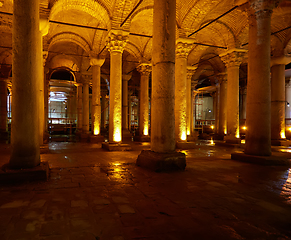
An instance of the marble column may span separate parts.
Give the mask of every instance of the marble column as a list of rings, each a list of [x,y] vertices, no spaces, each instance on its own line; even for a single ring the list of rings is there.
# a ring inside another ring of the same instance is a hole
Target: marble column
[[[13,83],[12,88],[13,95],[12,110],[11,143],[11,156],[9,164],[10,168],[31,168],[40,164],[39,122],[38,93],[38,74],[35,70],[35,66],[39,66],[37,52],[37,47],[39,43],[39,0],[14,0],[13,9],[13,25],[12,44],[13,48],[12,63],[13,67],[12,72]]]
[[[272,11],[277,1],[269,0],[264,0],[260,1],[252,1],[249,10],[249,33],[248,56],[248,73],[247,96],[246,143],[244,153],[250,155],[267,156],[271,156],[271,101],[270,66],[270,48],[271,26],[271,19]]]
[[[247,91],[247,87],[245,86],[246,87],[242,87],[241,90],[241,100],[242,98],[241,105],[241,114],[240,118],[245,120],[246,118],[246,101]]]
[[[100,91],[101,91],[100,87],[101,75],[100,76],[101,71],[101,67],[106,59],[103,59],[91,58],[90,63],[92,67],[92,101],[91,122],[91,131],[94,136],[100,135],[101,127],[101,102],[100,100],[101,96]]]
[[[216,95],[215,93],[216,99],[215,112],[214,116],[215,120],[214,130],[215,134],[219,134],[219,125],[220,117],[219,119],[220,109],[220,88],[219,84],[216,84]]]
[[[49,99],[49,79],[47,79],[47,75],[49,71],[50,70],[46,67],[44,67],[44,143],[48,142],[49,137],[48,128],[48,115],[49,107],[48,103]]]
[[[191,43],[184,39],[179,38],[176,43],[175,74],[175,137],[177,142],[187,141],[187,85],[187,57],[191,49],[192,45]]]
[[[186,97],[186,106],[187,106],[186,110],[186,114],[187,132],[187,137],[192,136],[193,130],[193,109],[192,90],[192,85],[191,81],[192,77],[195,72],[197,68],[198,67],[191,66],[187,66],[187,76]]]
[[[291,122],[291,77],[290,77],[286,79],[285,92],[286,105],[285,106],[285,118],[289,119],[286,122],[289,126]]]
[[[83,120],[83,112],[82,89],[83,84],[79,83],[76,83],[75,85],[77,88],[77,132],[80,133],[82,132]]]
[[[107,114],[108,106],[108,101],[106,95],[107,97],[107,91],[102,91],[101,108],[101,129],[105,129],[106,127]]]
[[[285,98],[285,64],[278,64],[271,67],[271,138],[272,142],[278,140],[286,139],[285,132],[285,107],[286,103]],[[274,142],[275,145],[279,145],[278,144]]]
[[[8,140],[8,133],[7,116],[7,80],[5,79],[0,79],[0,141],[3,140]]]
[[[218,78],[220,84],[219,89],[219,128],[218,132],[221,138],[222,137],[226,134],[227,129],[226,127],[227,101],[227,97],[226,99],[227,93],[227,77],[226,73],[221,73],[217,75],[217,79]]]
[[[107,46],[110,53],[110,97],[109,102],[110,100],[109,119],[109,143],[120,142],[122,141],[122,54],[127,41],[128,36],[121,31],[115,31],[111,30],[109,37],[108,45]]]
[[[89,75],[83,75],[83,94],[82,98],[83,110],[83,116],[82,127],[82,131],[83,135],[85,135],[89,134],[89,121],[90,117],[89,108],[89,85],[91,76]]]
[[[122,77],[122,122],[123,138],[125,134],[130,136],[127,136],[131,138],[131,135],[128,128],[128,120],[129,122],[128,114],[129,116],[128,107],[128,81],[131,79],[132,75],[133,74],[123,74]]]
[[[225,63],[227,70],[227,122],[227,133],[225,137],[226,142],[233,143],[240,143],[239,128],[239,67],[246,52],[246,50],[240,49],[231,49],[225,53],[220,55],[221,59]]]
[[[137,69],[140,73],[141,76],[140,81],[140,109],[139,114],[140,112],[139,123],[139,134],[140,138],[149,136],[149,77],[151,70],[151,65],[146,63],[141,63],[137,68]]]

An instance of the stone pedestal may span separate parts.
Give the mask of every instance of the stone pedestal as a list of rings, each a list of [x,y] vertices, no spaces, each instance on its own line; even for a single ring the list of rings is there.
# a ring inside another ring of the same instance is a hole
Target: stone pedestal
[[[102,148],[107,150],[110,151],[127,151],[131,150],[131,146],[129,144],[121,143],[115,143],[103,142],[102,144]]]
[[[177,152],[171,153],[159,153],[148,150],[143,150],[139,155],[136,162],[136,165],[139,166],[158,172],[173,171],[181,170],[185,170],[186,164],[186,158],[184,153]]]
[[[104,136],[100,135],[90,135],[90,137],[89,138],[91,143],[99,143],[104,142]]]

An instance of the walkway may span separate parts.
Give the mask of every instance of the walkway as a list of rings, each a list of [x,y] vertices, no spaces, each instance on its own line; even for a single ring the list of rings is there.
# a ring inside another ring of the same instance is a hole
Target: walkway
[[[206,142],[198,142],[195,149],[184,151],[187,155],[187,166],[185,172],[165,173],[155,173],[135,166],[135,161],[141,149],[149,149],[149,144],[132,143],[133,150],[126,152],[108,152],[101,149],[101,144],[69,143],[50,143],[41,156],[42,160],[48,161],[51,169],[50,179],[46,182],[23,183],[11,185],[0,183],[0,240],[125,240],[136,239],[155,240],[252,239],[291,239],[291,169],[284,167],[264,167],[230,160],[230,153],[237,149],[214,146]],[[0,165],[9,160],[9,145],[0,145]]]

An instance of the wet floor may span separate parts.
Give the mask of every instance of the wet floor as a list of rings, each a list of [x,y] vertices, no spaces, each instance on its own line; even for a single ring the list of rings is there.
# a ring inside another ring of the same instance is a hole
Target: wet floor
[[[35,239],[49,240],[106,239],[120,240],[135,239],[182,239],[291,239],[291,170],[287,167],[261,166],[230,160],[230,153],[243,149],[217,146],[211,141],[199,141],[194,149],[182,151],[187,155],[187,166],[184,172],[156,173],[135,166],[136,159],[141,150],[151,148],[148,143],[132,143],[132,151],[120,152],[109,152],[102,149],[100,144],[53,142],[42,149],[41,161],[49,161],[50,171],[50,179],[46,182],[40,182],[0,185],[0,240]],[[9,146],[1,145],[0,164],[9,161]],[[288,153],[288,147],[282,150]],[[275,148],[277,152],[283,149]]]

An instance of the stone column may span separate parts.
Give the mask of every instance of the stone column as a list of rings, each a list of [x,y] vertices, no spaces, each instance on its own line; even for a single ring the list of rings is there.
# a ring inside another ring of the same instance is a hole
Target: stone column
[[[177,142],[187,141],[187,104],[189,100],[187,102],[187,57],[192,46],[192,44],[184,39],[178,39],[176,46],[175,81],[175,137]]]
[[[110,97],[109,102],[110,100],[109,119],[109,142],[112,143],[117,142],[121,142],[122,140],[122,92],[121,94],[122,86],[122,54],[127,41],[127,36],[121,31],[111,31],[109,35],[109,41],[107,46],[110,53]]]
[[[247,111],[246,128],[247,126],[246,135],[245,154],[267,156],[271,155],[271,100],[270,71],[270,47],[271,25],[271,20],[272,10],[275,6],[276,1],[264,0],[262,1],[255,1],[251,2],[249,12],[249,29],[248,60],[248,73],[247,96]]]
[[[136,163],[137,165],[149,168],[155,171],[172,170],[184,170],[186,165],[185,153],[175,152],[176,145],[175,134],[175,58],[176,2],[175,0],[154,0],[153,23],[153,38],[152,61],[152,89],[151,112],[151,151],[144,151],[139,155]]]
[[[107,91],[102,91],[101,107],[101,129],[105,129],[106,127],[107,110],[108,108],[108,101],[106,97],[107,93]]]
[[[240,49],[232,49],[223,54],[220,55],[222,60],[225,64],[227,68],[227,126],[227,134],[225,137],[226,142],[233,143],[240,143],[239,128],[239,67],[245,54],[246,50]]]
[[[83,95],[82,99],[83,109],[83,116],[82,127],[82,131],[84,138],[88,138],[84,135],[88,135],[89,133],[89,112],[89,85],[91,76],[89,75],[83,75]]]
[[[291,77],[290,77],[286,79],[287,81],[286,80],[285,97],[286,101],[285,110],[285,117],[290,120],[287,120],[286,124],[287,123],[288,125],[288,121],[290,125],[291,121],[291,93]]]
[[[191,81],[192,77],[195,72],[197,68],[198,67],[191,66],[187,66],[187,84],[186,89],[187,93],[186,100],[187,109],[186,113],[187,131],[187,135],[189,139],[189,136],[192,136],[193,126],[193,111],[192,90],[192,86]]]
[[[101,127],[101,105],[100,98],[101,96],[100,91],[101,91],[100,87],[101,75],[100,76],[101,71],[100,71],[105,59],[103,59],[91,58],[90,63],[92,67],[92,101],[91,122],[91,131],[94,136],[100,135]],[[102,139],[99,140],[103,140],[103,137]]]
[[[244,119],[246,119],[246,100],[247,92],[247,88],[246,86],[242,88],[241,91],[242,100],[241,103],[242,104],[241,109],[241,117],[239,118]]]
[[[139,123],[139,136],[141,140],[145,139],[146,140],[150,140],[145,138],[149,137],[149,77],[151,70],[151,65],[149,64],[143,63],[138,66],[137,69],[140,73],[141,77],[140,82],[140,109],[139,114],[140,112]]]
[[[215,115],[215,119],[214,132],[217,134],[219,134],[219,125],[220,117],[219,119],[220,109],[220,88],[219,84],[216,84],[216,100],[215,113],[214,117]]]
[[[227,77],[226,73],[221,73],[217,75],[220,85],[219,90],[220,88],[219,97],[219,133],[220,137],[224,137],[224,136],[226,133],[226,123],[227,105],[227,97],[226,99],[227,93]]]
[[[82,88],[83,84],[79,83],[76,83],[75,85],[77,88],[77,132],[80,133],[82,132],[83,120],[83,111],[82,94]]]
[[[7,80],[3,79],[1,79],[0,82],[0,142],[8,140],[8,133],[7,116]]]
[[[12,90],[13,94],[12,111],[11,144],[11,156],[9,164],[10,168],[31,168],[40,164],[39,122],[38,95],[38,75],[35,69],[38,65],[37,47],[39,43],[39,0],[14,0],[13,9],[13,32],[12,36],[13,56],[12,54],[13,62],[12,76],[13,80]]]
[[[129,130],[128,126],[128,122],[129,116],[128,118],[129,113],[128,108],[128,82],[131,78],[132,75],[131,74],[125,75],[127,74],[123,74],[122,77],[122,137],[123,141],[130,141],[132,140],[132,136],[130,131]]]
[[[48,114],[49,108],[48,104],[49,98],[49,79],[47,79],[47,75],[49,71],[50,70],[46,67],[44,67],[44,143],[47,143],[49,138],[48,127]]]
[[[286,139],[285,132],[285,107],[286,103],[285,98],[285,64],[278,64],[271,67],[271,136],[272,144],[275,145],[281,145],[279,141],[278,140]]]

